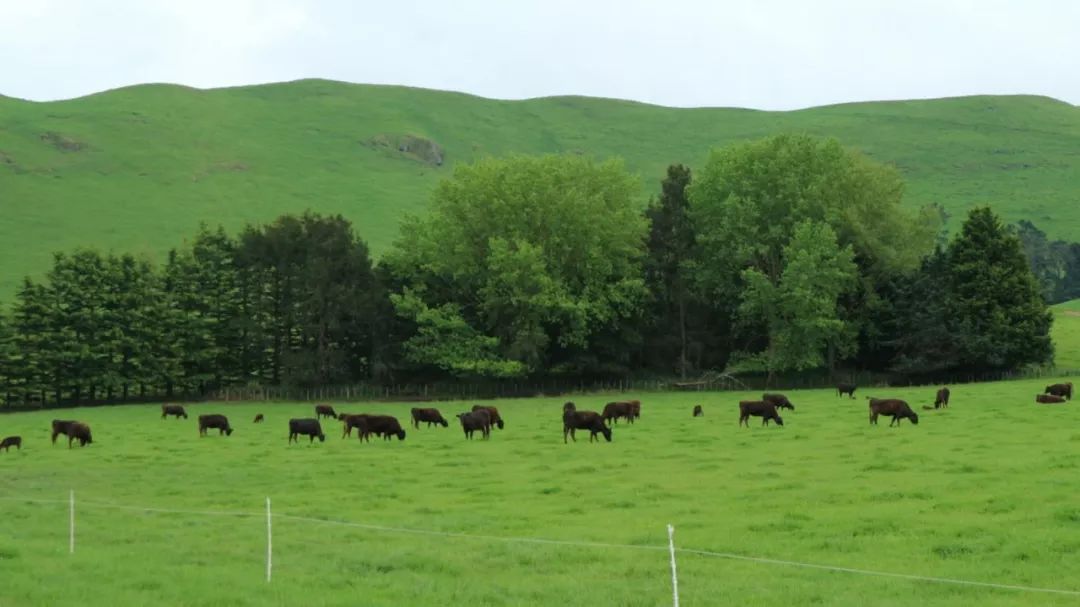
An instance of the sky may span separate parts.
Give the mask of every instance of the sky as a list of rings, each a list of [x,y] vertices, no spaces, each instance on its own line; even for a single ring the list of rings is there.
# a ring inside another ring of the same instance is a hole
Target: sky
[[[1080,3],[1069,0],[752,0],[541,0],[264,0],[0,0],[0,94],[35,100],[65,99],[138,83],[169,82],[204,88],[315,78],[456,90],[504,100],[568,94],[621,98],[679,107],[728,106],[781,110],[852,101],[941,97],[974,94],[1038,94],[1080,105]]]

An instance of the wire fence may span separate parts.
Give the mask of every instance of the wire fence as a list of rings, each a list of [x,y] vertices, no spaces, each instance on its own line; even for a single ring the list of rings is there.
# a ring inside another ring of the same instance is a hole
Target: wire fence
[[[678,580],[676,562],[676,555],[704,557],[737,561],[764,565],[798,568],[860,576],[868,576],[907,581],[1027,593],[1048,594],[1080,597],[1080,590],[1043,587],[1011,583],[973,580],[902,573],[692,548],[677,547],[674,538],[675,527],[667,525],[668,542],[664,544],[633,544],[477,534],[449,531],[392,526],[272,512],[270,497],[266,498],[266,512],[247,511],[199,510],[141,506],[95,501],[76,501],[74,491],[70,491],[69,499],[45,499],[5,496],[0,496],[0,501],[29,504],[44,504],[65,505],[69,506],[69,548],[71,553],[75,552],[76,512],[87,509],[116,510],[120,511],[215,517],[266,518],[266,582],[272,582],[272,520],[360,529],[380,533],[457,539],[473,541],[541,545],[585,549],[607,549],[658,552],[670,554],[671,585],[675,607],[679,606]]]

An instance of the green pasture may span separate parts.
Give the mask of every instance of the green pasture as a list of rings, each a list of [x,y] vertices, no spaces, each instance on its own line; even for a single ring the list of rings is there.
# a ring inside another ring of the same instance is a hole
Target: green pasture
[[[1054,323],[1052,327],[1052,336],[1055,346],[1055,365],[1061,369],[1080,369],[1080,300],[1074,300],[1051,307],[1054,313]]]
[[[0,435],[22,434],[25,448],[0,455],[0,605],[284,605],[466,605],[651,606],[671,604],[671,578],[665,550],[667,523],[674,524],[679,548],[939,578],[1080,591],[1080,414],[1075,405],[1041,406],[1032,402],[1047,380],[952,386],[952,406],[927,412],[934,388],[860,389],[853,400],[825,390],[788,393],[798,410],[784,413],[785,427],[737,427],[737,401],[750,393],[658,393],[575,396],[579,409],[599,409],[606,401],[635,397],[643,402],[639,423],[616,426],[612,443],[590,444],[586,433],[564,446],[560,420],[562,397],[497,401],[507,425],[486,441],[466,441],[459,427],[409,429],[406,441],[341,439],[339,422],[325,421],[326,443],[287,445],[287,418],[313,415],[311,403],[213,403],[188,406],[190,420],[160,419],[157,406],[122,406],[0,415]],[[682,605],[899,605],[962,606],[1075,605],[1080,597],[892,578],[681,553],[677,557]],[[868,425],[866,395],[906,398],[922,415],[917,426]],[[84,448],[49,443],[49,420],[74,417],[92,425],[95,442]],[[236,430],[232,437],[198,437],[195,416],[210,412],[228,414]],[[265,499],[274,503],[273,582],[265,582]],[[391,413],[406,421],[411,404],[341,404],[339,411]],[[68,555],[68,490],[76,492],[76,553]],[[290,517],[449,533],[434,535],[355,527]],[[467,403],[435,403],[447,417],[466,409]],[[594,545],[529,543],[498,538],[536,538]],[[205,512],[201,514],[138,511],[138,507]],[[703,404],[705,417],[691,418],[692,405]],[[260,411],[267,422],[251,423]]]

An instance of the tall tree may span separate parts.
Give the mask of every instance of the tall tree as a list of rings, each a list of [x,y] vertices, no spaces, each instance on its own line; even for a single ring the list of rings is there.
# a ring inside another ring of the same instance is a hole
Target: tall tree
[[[1045,304],[1037,282],[1024,256],[1019,239],[1003,226],[999,218],[987,207],[978,207],[970,211],[960,233],[951,244],[948,255],[950,327],[960,346],[962,366],[967,369],[1013,369],[1025,364],[1050,362],[1054,353],[1049,333],[1052,316]]]
[[[423,218],[410,217],[402,224],[402,235],[386,258],[389,267],[403,289],[392,298],[398,313],[416,323],[420,331],[404,350],[415,365],[433,365],[463,375],[524,375],[550,369],[564,373],[583,373],[593,366],[589,351],[600,334],[615,335],[618,324],[640,313],[646,289],[640,272],[646,225],[636,206],[637,181],[616,162],[598,162],[574,156],[513,157],[459,165],[452,176],[437,187],[429,213]],[[442,335],[437,343],[425,336]]]
[[[1,309],[0,311],[0,405],[8,404],[11,400],[14,388],[15,348],[12,327]]]
[[[51,355],[51,347],[55,342],[51,337],[53,330],[50,320],[48,294],[44,286],[25,278],[17,291],[11,322],[15,355],[11,361],[12,382],[24,403],[39,395],[43,401],[46,390],[59,385],[56,375],[57,370]],[[61,398],[58,392],[55,399]]]

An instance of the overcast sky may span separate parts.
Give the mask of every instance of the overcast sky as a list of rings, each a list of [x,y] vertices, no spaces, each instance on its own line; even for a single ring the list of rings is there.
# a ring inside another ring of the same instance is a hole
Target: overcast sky
[[[318,77],[355,82],[400,84],[462,91],[499,99],[571,94],[624,98],[675,106],[735,106],[768,109],[786,109],[849,101],[1011,93],[1041,94],[1080,105],[1080,3],[1069,0],[851,0],[616,0],[379,0],[0,0],[0,94],[38,100],[67,98],[136,83],[173,82],[204,88]]]

